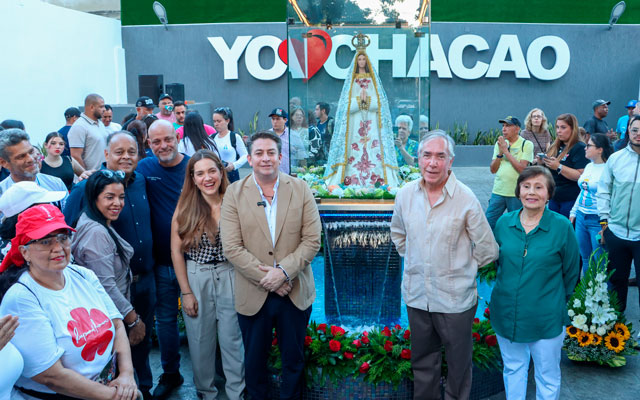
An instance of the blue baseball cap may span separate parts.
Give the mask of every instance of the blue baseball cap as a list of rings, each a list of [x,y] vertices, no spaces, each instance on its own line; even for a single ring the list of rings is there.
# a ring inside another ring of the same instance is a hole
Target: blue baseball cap
[[[635,108],[637,103],[638,103],[638,100],[631,100],[627,103],[626,108]]]
[[[503,119],[499,120],[499,123],[504,123],[510,125],[515,125],[519,127],[521,127],[521,124],[517,117],[512,116],[508,116]]]
[[[288,119],[288,115],[286,111],[282,108],[275,108],[269,115],[269,117],[274,116],[274,115],[280,117]]]

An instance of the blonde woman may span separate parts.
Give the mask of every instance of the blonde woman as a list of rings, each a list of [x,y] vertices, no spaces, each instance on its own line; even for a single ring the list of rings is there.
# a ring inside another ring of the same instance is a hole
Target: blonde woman
[[[551,136],[547,128],[548,119],[542,110],[538,108],[533,108],[527,115],[525,119],[525,129],[520,134],[524,139],[531,141],[534,145],[534,154],[542,153],[546,153],[551,143]]]

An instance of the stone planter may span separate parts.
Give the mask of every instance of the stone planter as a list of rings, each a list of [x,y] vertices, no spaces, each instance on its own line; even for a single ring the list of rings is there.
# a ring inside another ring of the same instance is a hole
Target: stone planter
[[[455,145],[455,156],[454,167],[481,167],[485,166],[488,167],[491,161],[494,146],[490,146],[484,145],[480,146],[474,145]]]
[[[323,385],[315,385],[311,387],[304,387],[302,396],[302,400],[339,400],[344,399],[367,400],[409,400],[413,399],[413,381],[406,379],[396,389],[390,384],[384,383],[376,385],[369,384],[359,377],[355,378],[349,376],[335,385],[327,379]],[[473,366],[473,379],[470,396],[470,400],[479,400],[484,399],[504,391],[503,379],[501,370],[492,370],[486,371]],[[269,374],[269,399],[279,399],[281,379],[279,375]],[[443,379],[442,393],[444,399],[444,388],[447,382]]]

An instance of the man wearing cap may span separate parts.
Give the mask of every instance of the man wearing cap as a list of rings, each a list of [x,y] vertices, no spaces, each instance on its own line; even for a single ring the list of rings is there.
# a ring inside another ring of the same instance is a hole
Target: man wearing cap
[[[32,181],[47,190],[56,191],[66,191],[66,187],[60,178],[40,173],[38,163],[36,159],[36,149],[31,145],[28,134],[22,130],[13,128],[0,132],[0,165],[9,170],[10,175],[0,183],[0,195],[6,191],[16,183],[23,181]],[[64,198],[61,205],[64,205]]]
[[[500,120],[503,135],[499,137],[494,147],[493,157],[490,166],[491,173],[496,175],[488,207],[485,214],[490,226],[493,230],[497,221],[504,211],[513,211],[521,208],[521,202],[515,195],[516,183],[519,175],[533,160],[533,143],[525,139],[519,135],[521,124],[517,117],[509,116]]]
[[[283,108],[276,108],[268,115],[271,119],[272,129],[269,130],[278,135],[282,143],[282,157],[280,165],[280,171],[289,174],[290,172],[291,162],[295,166],[306,166],[306,153],[304,148],[304,144],[298,133],[290,131],[286,125],[288,114]]]
[[[609,109],[608,106],[612,102],[599,99],[592,102],[593,116],[584,123],[583,127],[588,134],[601,133],[606,134],[610,140],[615,140],[617,136],[613,129],[609,129],[607,122],[603,120],[608,114]]]
[[[105,111],[102,117],[102,121],[106,129],[109,134],[122,130],[122,126],[117,123],[112,121],[113,115],[113,110],[111,106],[105,103]]]
[[[134,119],[141,120],[148,115],[153,114],[154,107],[156,107],[152,99],[147,96],[141,96],[136,102],[136,116],[130,119],[124,123],[122,129],[126,130],[128,126]]]
[[[101,120],[103,114],[105,110],[104,100],[99,94],[90,94],[86,96],[84,104],[84,111],[71,127],[68,136],[71,156],[85,169],[98,169],[102,163],[103,157],[103,153],[106,147],[106,142],[107,132]]]
[[[159,101],[159,107],[160,111],[158,113],[154,114],[160,119],[166,120],[172,123],[176,123],[176,117],[173,112],[174,107],[172,98],[169,94],[165,93],[160,96]]]
[[[627,111],[627,115],[621,116],[618,120],[616,127],[616,132],[620,135],[620,139],[624,139],[626,133],[627,127],[630,117],[634,114],[634,110],[638,102],[637,100],[630,100],[626,106]]]
[[[65,146],[64,150],[61,155],[63,157],[67,156],[71,156],[69,144],[68,139],[68,133],[71,127],[75,122],[80,117],[81,113],[79,109],[75,107],[69,107],[64,111],[65,125],[58,130],[65,142]]]

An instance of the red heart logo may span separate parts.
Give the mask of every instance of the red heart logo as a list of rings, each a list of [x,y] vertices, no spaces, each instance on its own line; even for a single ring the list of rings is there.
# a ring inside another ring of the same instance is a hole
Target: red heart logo
[[[94,360],[97,354],[102,355],[107,349],[113,337],[113,333],[110,329],[112,325],[111,321],[102,311],[95,309],[91,309],[90,313],[84,308],[76,308],[70,312],[72,320],[68,322],[67,328],[72,337],[73,344],[77,347],[83,347],[81,355],[84,360],[89,362]]]
[[[304,43],[297,39],[291,39],[291,44],[296,57],[305,77],[304,82],[312,77],[318,72],[330,55],[332,47],[332,43],[331,38],[328,33],[320,29],[314,29],[307,32],[312,36],[307,37],[307,64],[308,70],[305,74],[304,51]],[[278,54],[280,59],[286,64],[288,64],[288,49],[289,45],[288,40],[284,40],[278,47]]]

